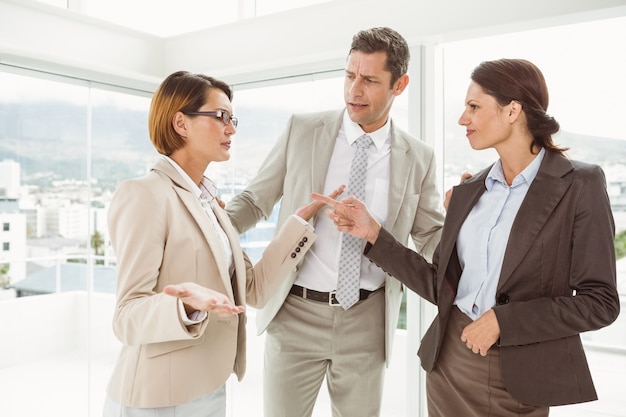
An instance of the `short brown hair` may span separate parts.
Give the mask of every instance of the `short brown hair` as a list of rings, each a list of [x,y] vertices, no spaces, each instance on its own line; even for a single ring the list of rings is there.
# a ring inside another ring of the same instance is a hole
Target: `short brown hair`
[[[158,152],[168,156],[184,145],[184,140],[175,130],[173,126],[174,115],[179,111],[184,113],[198,111],[206,102],[210,89],[218,89],[224,92],[232,102],[232,91],[228,84],[203,74],[195,74],[185,71],[178,71],[168,76],[160,85],[152,98],[148,121],[149,133],[151,141]]]
[[[376,27],[361,31],[354,35],[350,50],[350,53],[357,51],[365,53],[386,52],[386,62],[385,69],[391,73],[391,88],[402,75],[407,74],[410,56],[408,44],[404,38],[396,31],[387,27]]]

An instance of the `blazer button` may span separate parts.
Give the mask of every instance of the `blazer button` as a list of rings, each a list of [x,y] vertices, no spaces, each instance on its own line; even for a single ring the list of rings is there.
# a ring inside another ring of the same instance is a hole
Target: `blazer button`
[[[295,250],[295,252],[299,253],[301,251],[300,247],[296,247]]]
[[[309,239],[305,236],[304,238],[303,236],[302,242],[307,242],[308,240]]]
[[[299,242],[298,246],[301,247],[305,246],[304,245],[304,242],[302,241],[300,242]]]
[[[292,252],[291,257],[292,258],[296,258],[296,256],[297,256],[295,252]]]
[[[503,305],[509,303],[510,300],[508,295],[505,293],[503,293],[499,295],[497,299],[498,305]]]

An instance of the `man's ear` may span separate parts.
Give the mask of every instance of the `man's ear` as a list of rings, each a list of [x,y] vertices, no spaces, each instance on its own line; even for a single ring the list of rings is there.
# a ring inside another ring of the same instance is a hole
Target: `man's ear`
[[[394,95],[397,96],[401,94],[407,86],[409,82],[409,78],[408,74],[404,74],[397,80],[393,88],[394,91]]]

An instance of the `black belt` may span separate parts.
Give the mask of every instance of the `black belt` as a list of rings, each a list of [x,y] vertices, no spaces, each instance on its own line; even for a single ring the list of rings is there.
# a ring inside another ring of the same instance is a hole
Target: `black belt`
[[[336,306],[341,305],[336,298],[336,291],[326,292],[321,292],[313,290],[297,285],[293,285],[291,288],[289,293],[314,301],[327,303],[332,306]],[[365,300],[372,294],[378,291],[384,287],[371,291],[369,290],[360,289],[360,294],[359,301]]]

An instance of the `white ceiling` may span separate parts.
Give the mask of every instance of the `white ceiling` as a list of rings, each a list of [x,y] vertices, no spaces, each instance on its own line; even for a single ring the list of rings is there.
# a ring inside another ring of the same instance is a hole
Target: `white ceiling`
[[[37,0],[37,1],[61,8],[67,9],[135,30],[162,37],[174,36],[235,22],[239,20],[257,17],[325,2],[333,0],[175,0]]]

